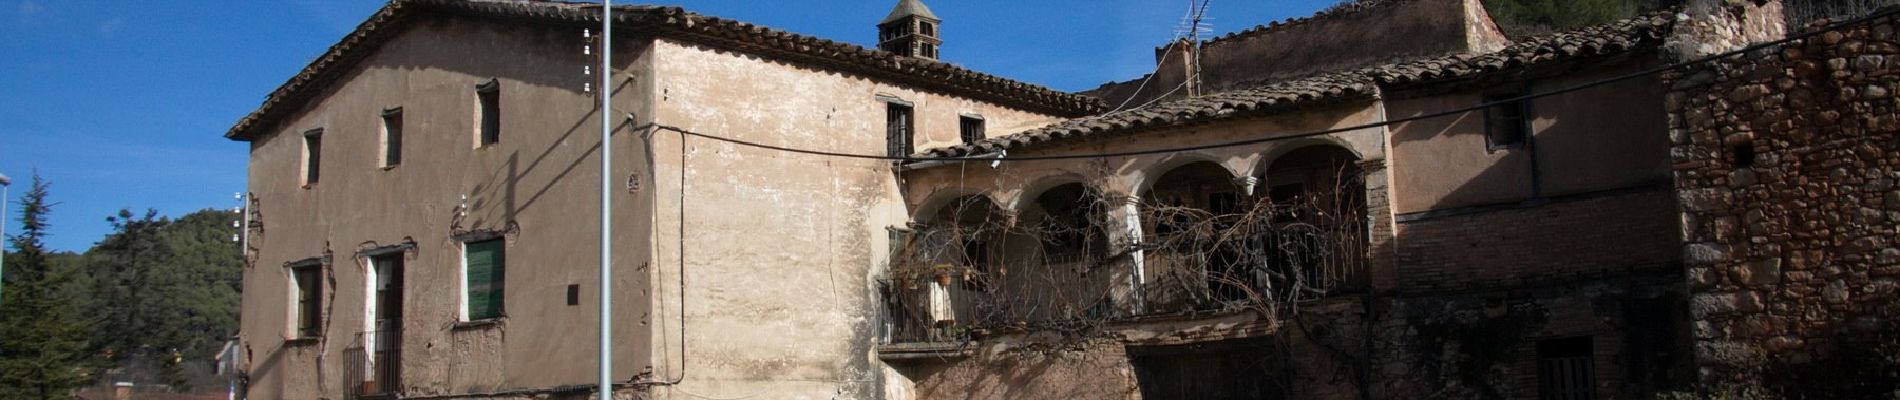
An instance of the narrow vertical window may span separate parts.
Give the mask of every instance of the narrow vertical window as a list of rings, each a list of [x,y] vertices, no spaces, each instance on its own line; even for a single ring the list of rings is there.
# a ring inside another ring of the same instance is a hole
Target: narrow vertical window
[[[464,318],[468,321],[476,321],[503,317],[503,296],[506,268],[504,243],[502,239],[490,239],[465,243],[464,275],[465,279],[465,301],[463,305]]]
[[[295,338],[315,338],[321,335],[321,308],[322,286],[320,278],[321,262],[311,262],[292,266],[290,270],[294,289],[294,307],[293,311],[294,331]]]
[[[980,141],[985,138],[985,120],[979,116],[966,115],[961,117],[960,122],[960,136],[963,143],[968,144],[974,143]]]
[[[912,138],[914,134],[913,109],[908,103],[887,102],[887,155],[894,157],[902,157],[910,155],[913,150]]]
[[[381,167],[386,168],[393,167],[402,163],[403,114],[401,108],[386,109],[382,114],[382,136],[381,140],[382,154],[382,162]]]
[[[488,146],[499,142],[501,132],[501,115],[499,99],[499,92],[500,86],[498,80],[492,80],[476,87],[478,102],[478,118],[477,147]]]
[[[303,186],[309,187],[319,182],[321,166],[322,129],[314,129],[304,133],[303,176]]]
[[[1516,147],[1522,145],[1525,141],[1528,129],[1527,108],[1527,102],[1518,98],[1519,94],[1513,93],[1504,95],[1488,96],[1484,99],[1486,103],[1497,103],[1485,108],[1485,129],[1488,149],[1495,149]]]

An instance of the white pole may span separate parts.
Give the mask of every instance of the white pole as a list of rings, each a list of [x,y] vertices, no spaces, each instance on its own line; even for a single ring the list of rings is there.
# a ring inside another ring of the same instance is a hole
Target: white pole
[[[611,305],[611,197],[611,153],[612,109],[611,104],[613,71],[611,61],[612,16],[610,0],[603,0],[603,25],[601,38],[600,99],[601,135],[602,139],[601,148],[600,216],[599,317],[599,400],[612,400]]]
[[[10,201],[8,190],[10,186],[10,178],[3,174],[0,174],[0,277],[4,277],[4,258],[6,243],[5,244],[6,207],[6,203]],[[0,287],[4,287],[4,279],[0,279]]]

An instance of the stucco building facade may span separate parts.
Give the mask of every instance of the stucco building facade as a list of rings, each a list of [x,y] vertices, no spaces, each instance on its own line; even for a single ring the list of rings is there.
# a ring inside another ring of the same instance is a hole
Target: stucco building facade
[[[283,86],[225,136],[252,146],[240,366],[249,398],[587,398],[595,372],[600,112],[612,116],[614,134],[614,365],[623,397],[698,398],[1647,398],[1819,353],[1785,313],[1802,312],[1811,326],[1838,326],[1890,294],[1881,234],[1892,232],[1876,174],[1829,183],[1866,189],[1841,218],[1802,217],[1841,227],[1847,273],[1802,272],[1835,248],[1787,230],[1793,213],[1746,186],[1825,176],[1758,166],[1743,185],[1716,149],[1754,143],[1762,163],[1784,160],[1820,136],[1764,141],[1757,132],[1770,131],[1785,114],[1712,118],[1736,103],[1702,101],[1771,85],[1771,79],[1710,80],[1671,64],[1786,36],[1775,2],[1746,6],[1704,0],[1600,26],[1513,40],[1500,33],[1479,0],[1366,0],[1204,41],[1157,46],[1155,74],[1075,95],[984,74],[935,60],[953,30],[918,0],[904,0],[882,21],[876,50],[659,6],[617,7],[612,71],[597,71],[599,5],[513,0],[394,0]],[[1874,46],[1826,50],[1859,56],[1845,81],[1875,88],[1886,70]],[[1883,130],[1891,99],[1841,100],[1868,115],[1860,129]],[[1786,52],[1776,61],[1730,63],[1796,71],[1832,60]],[[1852,41],[1888,43],[1891,31],[1848,31]],[[1753,338],[1773,339],[1769,350],[1742,347]]]

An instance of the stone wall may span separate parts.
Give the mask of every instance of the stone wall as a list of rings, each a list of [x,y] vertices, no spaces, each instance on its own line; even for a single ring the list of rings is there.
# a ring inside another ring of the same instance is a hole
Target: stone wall
[[[1693,67],[1666,76],[1675,180],[1683,215],[1681,219],[1698,370],[1704,384],[1763,384],[1793,394],[1820,398],[1873,393],[1884,395],[1894,388],[1870,388],[1886,380],[1862,375],[1880,368],[1841,367],[1871,353],[1868,343],[1893,327],[1874,316],[1891,306],[1900,283],[1900,249],[1895,249],[1895,221],[1900,219],[1900,193],[1893,184],[1900,174],[1900,116],[1896,116],[1894,94],[1900,87],[1900,49],[1892,18],[1834,31],[1774,49]],[[1777,385],[1785,381],[1802,381],[1800,387]],[[1832,378],[1851,385],[1838,385],[1819,380]]]

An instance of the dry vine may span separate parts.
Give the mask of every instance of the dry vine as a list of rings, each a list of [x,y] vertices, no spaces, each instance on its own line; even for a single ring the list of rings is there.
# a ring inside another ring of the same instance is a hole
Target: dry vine
[[[893,261],[884,288],[889,317],[887,342],[962,342],[998,333],[1037,330],[1084,334],[1120,319],[1166,314],[1248,311],[1279,321],[1295,310],[1294,305],[1343,291],[1365,288],[1367,241],[1364,196],[1357,170],[1349,164],[1330,166],[1332,178],[1296,193],[1270,193],[1256,197],[1224,192],[1229,202],[1183,201],[1183,196],[1206,199],[1206,193],[1174,193],[1162,186],[1148,192],[1133,210],[1142,224],[1140,240],[1110,240],[1110,232],[1128,231],[1122,220],[1130,210],[1076,183],[1045,191],[1022,215],[1008,215],[982,196],[961,198],[894,238]],[[1134,289],[1136,264],[1146,278]]]

